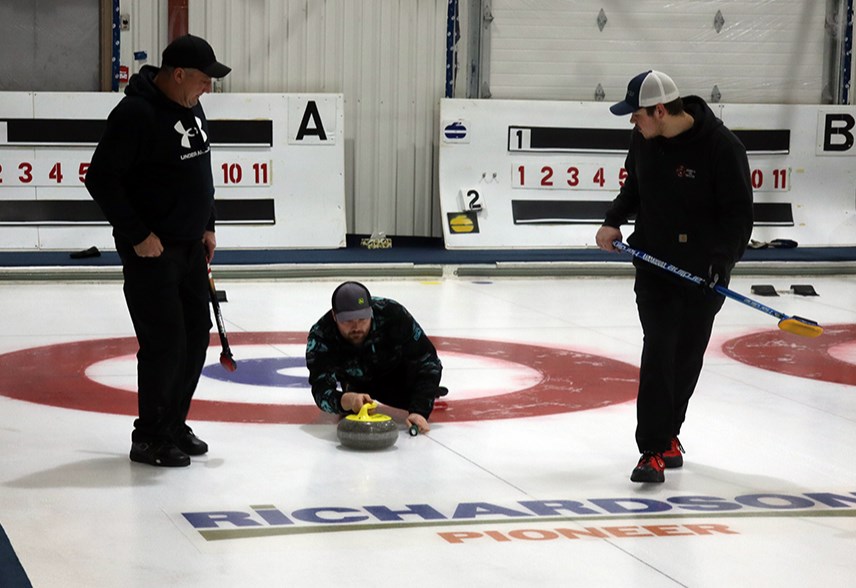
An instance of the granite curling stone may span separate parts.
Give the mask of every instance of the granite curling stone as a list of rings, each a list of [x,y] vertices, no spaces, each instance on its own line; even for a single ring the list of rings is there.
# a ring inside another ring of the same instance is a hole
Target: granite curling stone
[[[382,414],[369,414],[369,410],[376,408],[377,403],[368,403],[363,405],[358,414],[352,414],[347,416],[340,421],[337,428],[337,436],[342,445],[349,448],[361,450],[373,450],[384,449],[394,445],[399,436],[398,427],[390,416]]]

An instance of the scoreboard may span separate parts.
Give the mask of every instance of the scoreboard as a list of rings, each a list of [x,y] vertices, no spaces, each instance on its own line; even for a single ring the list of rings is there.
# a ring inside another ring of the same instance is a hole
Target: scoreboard
[[[343,95],[336,94],[206,94],[201,100],[208,119],[217,217],[218,245],[223,248],[339,248],[345,244],[344,148]],[[44,93],[0,92],[0,250],[72,250],[96,246],[103,249],[114,249],[112,230],[83,184],[92,154],[105,128],[107,116],[123,95],[111,93]]]
[[[612,116],[605,103],[499,100],[469,100],[447,99],[441,103],[440,154],[440,193],[446,248],[553,248],[594,246],[594,236],[608,206],[626,179],[624,164],[631,131],[629,117]],[[853,165],[856,111],[853,107],[784,105],[713,105],[713,110],[747,147],[754,193],[755,223],[754,239],[790,238],[804,245],[840,245],[856,243],[856,170]],[[625,236],[633,227],[624,227]]]

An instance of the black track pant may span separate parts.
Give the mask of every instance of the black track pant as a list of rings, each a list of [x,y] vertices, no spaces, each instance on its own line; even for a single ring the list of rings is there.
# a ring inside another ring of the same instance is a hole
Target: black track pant
[[[715,316],[722,306],[725,298],[713,292],[705,293],[698,286],[680,284],[669,276],[637,269],[635,287],[637,306],[644,336],[637,404],[637,418],[636,441],[640,451],[664,451],[669,448],[671,438],[678,435],[685,419],[689,401],[695,389],[703,364],[703,357],[710,338]]]
[[[138,399],[139,417],[135,420],[132,440],[136,442],[170,439],[183,430],[190,406],[205,360],[211,326],[205,249],[200,240],[167,245],[159,258],[138,258],[130,245],[117,239],[117,249],[123,262],[124,294],[139,344],[138,359]]]

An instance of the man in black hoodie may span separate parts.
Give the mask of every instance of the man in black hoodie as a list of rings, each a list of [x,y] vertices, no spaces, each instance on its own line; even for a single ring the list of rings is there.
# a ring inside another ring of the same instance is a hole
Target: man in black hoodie
[[[207,121],[198,98],[211,89],[212,78],[223,78],[231,70],[217,61],[212,48],[204,39],[187,34],[172,41],[163,52],[161,67],[145,66],[130,79],[123,98],[110,114],[105,131],[94,153],[86,178],[86,187],[112,226],[115,244],[123,264],[124,294],[139,344],[138,361],[138,417],[134,422],[130,460],[157,466],[188,466],[192,455],[203,455],[209,447],[185,424],[190,405],[205,360],[211,324],[208,302],[207,266],[216,248],[214,194]]]
[[[750,174],[746,150],[737,137],[727,129],[702,99],[696,96],[681,97],[673,80],[659,71],[645,71],[629,82],[625,100],[610,107],[614,115],[631,115],[630,122],[635,125],[625,165],[627,178],[607,212],[603,225],[596,234],[596,243],[603,250],[616,251],[612,243],[623,238],[619,227],[635,215],[634,231],[628,239],[628,244],[695,274],[708,277],[705,289],[634,259],[636,301],[644,336],[637,404],[636,442],[642,455],[630,478],[635,482],[664,482],[664,469],[683,465],[683,449],[678,438],[700,372],[716,315],[725,300],[712,289],[716,283],[727,285],[734,265],[740,259],[751,236],[753,217]]]

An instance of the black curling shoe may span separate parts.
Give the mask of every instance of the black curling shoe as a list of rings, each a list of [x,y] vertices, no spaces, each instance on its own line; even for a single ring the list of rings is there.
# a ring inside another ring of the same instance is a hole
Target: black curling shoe
[[[160,467],[185,467],[190,465],[190,459],[189,455],[181,450],[174,444],[168,441],[157,441],[153,442],[133,442],[131,447],[130,456],[131,461],[147,464]]]
[[[208,444],[197,437],[189,427],[187,427],[185,432],[177,435],[174,441],[177,448],[189,456],[199,456],[208,452]]]

